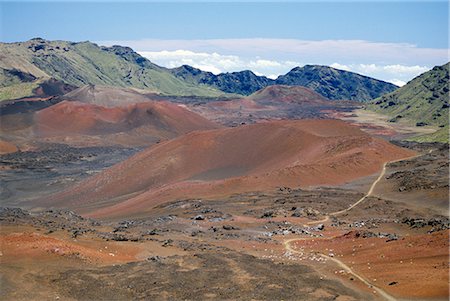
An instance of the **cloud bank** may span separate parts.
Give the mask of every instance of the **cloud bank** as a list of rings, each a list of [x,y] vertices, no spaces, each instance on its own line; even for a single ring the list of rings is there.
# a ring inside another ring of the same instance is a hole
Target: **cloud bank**
[[[215,73],[238,71],[249,69],[258,74],[262,74],[273,78],[288,71],[294,67],[309,64],[329,65],[339,69],[352,71],[401,85],[436,65],[445,64],[449,59],[449,49],[422,48],[412,44],[402,43],[386,43],[357,40],[332,40],[310,41],[291,39],[268,39],[257,38],[253,39],[221,39],[199,40],[142,40],[120,41],[100,41],[99,44],[110,46],[116,44],[129,46],[155,63],[172,68],[188,64],[203,70]]]
[[[217,74],[225,72],[229,72],[247,70],[251,70],[258,75],[264,75],[275,79],[279,74],[285,73],[294,67],[300,65],[300,62],[262,59],[257,57],[253,58],[242,58],[236,55],[224,55],[216,53],[196,52],[185,50],[180,50],[170,51],[164,50],[159,52],[139,51],[140,54],[155,63],[170,68],[174,68],[184,65],[188,65]]]

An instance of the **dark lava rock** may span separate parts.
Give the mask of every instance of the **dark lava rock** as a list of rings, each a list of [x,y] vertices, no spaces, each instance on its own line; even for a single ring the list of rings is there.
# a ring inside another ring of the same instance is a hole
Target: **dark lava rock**
[[[232,226],[233,225],[223,225],[222,229],[223,228],[225,230],[239,230],[240,228]]]
[[[202,215],[198,215],[194,217],[191,219],[198,220],[205,220],[205,217]]]
[[[266,211],[262,214],[261,218],[270,218],[275,217],[275,212],[273,211]]]

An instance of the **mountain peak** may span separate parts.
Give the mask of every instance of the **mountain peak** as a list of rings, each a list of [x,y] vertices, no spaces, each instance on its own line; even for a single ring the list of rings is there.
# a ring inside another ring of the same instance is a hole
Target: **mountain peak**
[[[295,67],[285,75],[280,76],[275,80],[275,84],[297,86],[305,86],[317,92],[327,98],[334,100],[354,100],[364,102],[371,100],[384,94],[394,91],[398,87],[390,83],[375,79],[352,72],[336,69],[328,66],[318,65],[306,65],[302,67]]]

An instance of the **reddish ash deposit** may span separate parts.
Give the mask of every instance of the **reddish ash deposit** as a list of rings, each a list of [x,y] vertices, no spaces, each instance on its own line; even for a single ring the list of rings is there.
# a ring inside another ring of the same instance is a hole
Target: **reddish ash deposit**
[[[202,110],[195,108],[208,116],[222,113],[223,114],[236,114],[236,112],[247,114],[256,113],[262,111],[278,111],[289,110],[290,106],[295,105],[299,105],[305,108],[328,106],[334,107],[336,103],[330,101],[319,94],[307,88],[298,86],[291,86],[275,85],[264,88],[245,98],[234,99],[227,101],[217,101],[208,103]]]
[[[133,136],[151,136],[161,138],[172,138],[185,133],[196,130],[214,129],[220,127],[208,120],[180,106],[166,102],[159,102],[153,101],[133,104],[117,107],[106,107],[75,101],[64,101],[55,105],[42,110],[35,114],[33,127],[35,134],[39,137],[63,137],[81,135],[104,135],[122,133],[128,133]]]
[[[118,216],[143,213],[159,203],[180,198],[221,196],[239,192],[273,189],[279,186],[302,187],[313,185],[338,184],[378,172],[384,162],[411,156],[412,152],[392,145],[382,140],[371,137],[355,127],[338,120],[303,120],[299,121],[282,121],[262,123],[246,126],[192,133],[154,146],[109,169],[50,199],[50,204],[65,207],[72,207],[94,216]]]
[[[344,235],[330,239],[299,240],[292,244],[297,249],[301,248],[305,251],[312,252],[319,252],[327,255],[332,254],[375,285],[397,297],[409,299],[420,299],[427,298],[447,299],[449,286],[448,263],[448,250],[449,246],[448,231],[442,231],[430,234],[424,234],[408,236],[395,241],[386,242],[386,239],[374,238],[365,238],[359,237],[353,231]],[[351,277],[344,273],[341,277]]]
[[[18,149],[15,144],[13,144],[6,141],[0,140],[0,155],[4,154],[13,153],[19,150]]]
[[[63,239],[30,232],[17,232],[19,233],[0,234],[0,243],[2,247],[2,263],[10,263],[19,261],[44,260],[53,260],[61,258],[82,260],[88,262],[103,264],[107,264],[128,262],[136,260],[136,256],[140,249],[121,246],[114,244],[109,244],[101,241],[84,244],[81,242],[74,242],[67,238]]]
[[[312,104],[322,104],[327,103],[330,101],[319,94],[310,89],[304,87],[298,86],[292,86],[276,85],[274,86],[270,86],[261,90],[260,90],[249,96],[249,99],[253,100],[258,103],[271,102],[293,103]]]

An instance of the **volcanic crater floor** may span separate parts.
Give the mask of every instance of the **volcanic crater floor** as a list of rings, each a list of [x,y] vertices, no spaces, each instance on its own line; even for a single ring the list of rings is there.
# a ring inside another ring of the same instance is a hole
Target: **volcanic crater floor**
[[[2,288],[0,294],[1,300],[128,300],[133,299],[172,300],[403,300],[448,300],[448,248],[449,220],[441,205],[442,190],[449,188],[442,176],[448,175],[448,154],[444,148],[432,144],[420,150],[416,145],[408,145],[423,155],[386,165],[387,170],[372,194],[355,207],[341,214],[333,214],[349,207],[364,196],[378,175],[371,176],[352,184],[338,187],[312,187],[306,190],[283,187],[268,191],[258,191],[208,199],[182,199],[157,205],[144,217],[137,217],[124,220],[98,220],[81,216],[70,210],[32,210],[4,207],[0,210],[0,232]],[[426,194],[433,206],[419,206],[418,200],[406,202],[414,192],[419,196]],[[386,188],[387,198],[376,191],[379,184]],[[404,178],[419,181],[428,179],[423,186]]]

